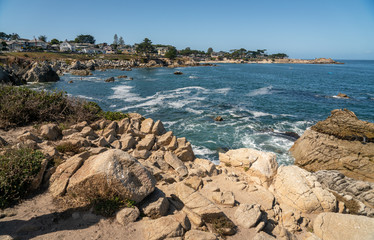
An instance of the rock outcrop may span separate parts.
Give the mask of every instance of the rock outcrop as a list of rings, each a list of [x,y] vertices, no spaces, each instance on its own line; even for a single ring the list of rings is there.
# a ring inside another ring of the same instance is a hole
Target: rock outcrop
[[[335,110],[331,112],[331,116],[308,129],[304,133],[294,144],[290,150],[295,159],[295,164],[309,171],[328,170],[337,170],[347,176],[354,179],[374,182],[374,124],[368,122],[360,121],[353,112],[345,109],[343,110]]]
[[[360,240],[370,240],[374,239],[374,218],[346,214],[330,213],[322,213],[317,216],[314,222],[313,227],[314,233],[320,238],[324,240],[339,240],[343,239]]]
[[[316,213],[326,211],[335,211],[336,207],[336,199],[330,192],[322,188],[321,184],[317,180],[317,178],[310,173],[296,166],[281,166],[279,169],[274,181],[274,190],[278,200],[279,201],[303,212],[310,213]]]
[[[46,62],[42,62],[40,63],[34,63],[31,69],[27,71],[23,77],[27,82],[54,82],[59,80],[59,77],[56,72],[52,69],[51,65]]]

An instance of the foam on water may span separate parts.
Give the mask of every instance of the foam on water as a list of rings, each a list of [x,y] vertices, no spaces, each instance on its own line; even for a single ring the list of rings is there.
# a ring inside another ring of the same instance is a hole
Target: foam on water
[[[247,96],[251,96],[250,97],[262,95],[270,94],[272,89],[272,86],[266,86],[268,87],[264,87],[257,89],[253,90],[247,94]]]

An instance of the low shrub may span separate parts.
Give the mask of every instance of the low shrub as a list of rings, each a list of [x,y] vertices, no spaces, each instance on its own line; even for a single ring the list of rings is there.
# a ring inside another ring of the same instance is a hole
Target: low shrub
[[[100,116],[108,120],[114,121],[123,119],[128,117],[128,114],[125,114],[121,112],[113,112],[109,111],[105,112],[104,111],[100,113],[99,112],[99,116]]]
[[[135,203],[134,201],[130,200],[122,200],[117,196],[115,196],[108,199],[109,198],[98,198],[91,201],[95,213],[107,217],[114,216],[112,215],[120,209],[126,207],[134,207]]]
[[[44,158],[43,154],[39,151],[34,150],[25,148],[26,149],[10,149],[6,151],[3,155],[0,155],[0,208],[6,208],[16,203],[21,199],[27,196],[29,192],[29,188],[30,184],[41,168],[41,163]]]
[[[57,151],[61,152],[59,153],[64,153],[71,152],[76,154],[80,152],[80,147],[71,143],[72,142],[65,142],[63,143],[62,143],[56,146]]]
[[[61,91],[47,92],[49,91],[37,91],[29,89],[25,87],[19,87],[3,85],[0,85],[0,128],[5,128],[22,126],[37,122],[77,122],[85,120],[88,121],[93,121],[99,118],[98,114],[102,110],[96,103],[88,102],[81,100],[69,98],[65,92]]]

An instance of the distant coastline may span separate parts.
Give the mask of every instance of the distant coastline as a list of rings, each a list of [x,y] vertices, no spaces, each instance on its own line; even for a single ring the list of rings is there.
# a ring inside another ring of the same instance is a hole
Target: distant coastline
[[[345,64],[342,62],[338,62],[330,58],[317,58],[312,60],[302,59],[290,59],[286,58],[288,59],[272,59],[252,60],[248,61],[240,59],[236,60],[232,59],[219,61],[216,60],[212,61],[211,60],[205,61],[201,61],[198,63],[202,64],[206,63],[213,64],[226,63],[243,64],[247,63],[248,64],[296,64]]]

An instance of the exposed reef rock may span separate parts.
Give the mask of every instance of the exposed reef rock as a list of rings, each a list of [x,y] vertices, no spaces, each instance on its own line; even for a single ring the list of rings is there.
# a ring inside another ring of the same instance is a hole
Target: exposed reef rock
[[[302,167],[307,170],[314,172],[320,170],[337,170],[348,177],[356,179],[374,182],[374,124],[359,120],[354,113],[345,109],[343,110],[333,110],[330,117],[323,121],[321,121],[304,132],[304,133],[294,144],[290,150],[295,159],[295,164]]]

